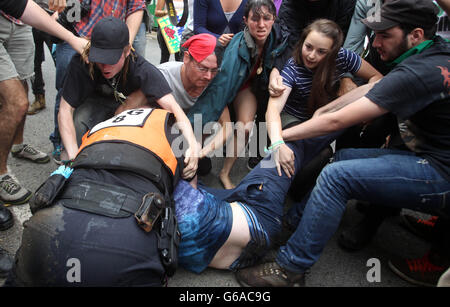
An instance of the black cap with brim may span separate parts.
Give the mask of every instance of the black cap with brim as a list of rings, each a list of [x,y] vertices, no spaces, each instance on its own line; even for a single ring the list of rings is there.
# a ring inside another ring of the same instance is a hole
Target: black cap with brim
[[[120,19],[110,16],[111,17],[106,17],[97,22],[97,23],[93,28],[91,36],[91,45],[88,58],[90,62],[112,65],[116,64],[119,60],[124,50],[124,47],[129,45],[129,30],[127,25]]]
[[[104,49],[92,46],[91,45],[88,58],[90,62],[100,63],[103,64],[112,65],[116,64],[119,60],[123,52],[123,48],[115,49]]]
[[[373,17],[369,17],[361,20],[364,24],[372,30],[375,31],[383,31],[399,25],[399,23],[395,21],[382,17],[380,17],[378,21],[377,18]]]

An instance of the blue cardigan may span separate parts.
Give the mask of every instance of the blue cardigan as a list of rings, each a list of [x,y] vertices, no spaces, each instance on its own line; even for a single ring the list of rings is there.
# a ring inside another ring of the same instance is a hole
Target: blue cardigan
[[[194,0],[194,34],[207,33],[214,35],[218,39],[228,25],[233,34],[240,32],[243,22],[243,15],[247,0],[243,0],[231,19],[229,23],[225,16],[220,0]]]

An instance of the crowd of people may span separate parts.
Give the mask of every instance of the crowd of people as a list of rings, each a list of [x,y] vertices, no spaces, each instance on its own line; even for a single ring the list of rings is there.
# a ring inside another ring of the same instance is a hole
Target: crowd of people
[[[149,0],[80,0],[79,19],[68,24],[60,21],[68,16],[66,1],[1,0],[0,145],[0,232],[13,226],[14,216],[5,206],[29,203],[33,216],[24,223],[21,245],[14,259],[0,247],[0,276],[7,277],[6,286],[73,286],[67,275],[67,259],[78,259],[83,265],[80,286],[162,286],[179,266],[199,274],[209,267],[233,271],[241,286],[258,287],[305,286],[305,273],[318,261],[327,243],[336,232],[350,199],[365,213],[362,220],[341,233],[337,243],[346,250],[359,250],[370,244],[385,217],[402,214],[402,225],[431,242],[429,253],[417,259],[391,258],[388,264],[394,273],[411,283],[423,286],[450,286],[450,88],[449,0],[282,0],[184,0],[188,16],[173,62],[159,25],[156,36],[161,50],[159,66],[152,65],[146,57],[145,34],[153,27],[147,8]],[[56,69],[54,128],[49,138],[55,150],[49,155],[23,141],[26,115],[34,115],[46,107],[45,86],[40,64],[44,61],[44,43],[50,49]],[[23,186],[7,167],[8,154],[37,163],[49,163],[52,158],[60,166],[34,193]],[[239,182],[231,182],[230,173],[238,157],[250,149],[249,136],[264,124],[267,130],[257,136],[257,152],[248,158],[249,173]],[[197,179],[211,171],[211,159],[218,150],[226,155],[219,177],[224,189],[215,189]],[[154,18],[167,16],[172,1],[157,0],[155,6]],[[432,215],[425,221],[400,212],[404,208]],[[35,101],[29,104],[27,80],[31,80]],[[285,208],[288,196],[296,200],[290,208]],[[205,129],[212,124],[218,129]]]

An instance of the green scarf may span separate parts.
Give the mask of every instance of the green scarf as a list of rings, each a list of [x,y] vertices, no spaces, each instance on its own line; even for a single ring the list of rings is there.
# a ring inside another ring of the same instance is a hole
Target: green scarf
[[[418,54],[429,48],[433,45],[434,41],[435,40],[426,40],[420,44],[410,49],[398,57],[398,58],[391,62],[390,62],[386,64],[390,67],[394,67],[409,57],[413,55]]]

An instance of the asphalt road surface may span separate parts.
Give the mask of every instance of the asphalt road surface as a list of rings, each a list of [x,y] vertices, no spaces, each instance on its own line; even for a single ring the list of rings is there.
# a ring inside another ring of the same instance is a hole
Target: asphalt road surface
[[[419,239],[399,226],[399,217],[388,218],[382,225],[372,243],[362,251],[351,253],[342,250],[338,245],[336,239],[341,230],[359,220],[362,216],[350,202],[338,231],[328,243],[319,261],[315,264],[307,275],[306,286],[321,287],[406,287],[411,285],[391,272],[387,264],[390,255],[394,254],[409,257],[420,257],[429,249],[429,244]],[[30,144],[49,154],[53,151],[53,147],[47,136],[53,131],[55,87],[55,71],[54,66],[47,49],[46,60],[43,64],[43,73],[46,85],[46,96],[47,106],[45,110],[33,116],[27,116],[24,136],[25,142]],[[235,287],[239,286],[232,272],[212,269],[208,269],[200,274],[195,274],[179,268],[174,277],[169,280],[169,286],[176,287]],[[58,167],[53,161],[46,164],[41,165],[10,157],[8,161],[8,166],[24,186],[33,191]],[[0,233],[0,246],[14,254],[20,245],[22,229],[22,223],[31,216],[28,204],[10,207],[15,217],[15,225],[10,229]],[[160,54],[155,33],[147,34],[147,45],[146,58],[153,64],[159,64]],[[218,177],[219,172],[223,162],[223,158],[214,158],[212,173],[200,179],[215,187],[221,187]],[[237,184],[245,175],[248,171],[246,167],[247,158],[239,158],[232,172],[232,180]],[[380,265],[375,268],[373,259]],[[30,94],[30,102],[35,98]],[[380,278],[367,278],[375,275]],[[0,279],[0,285],[4,281]]]

